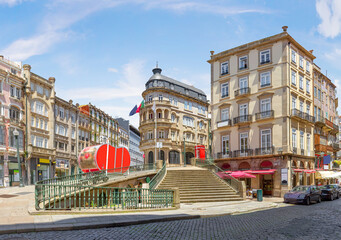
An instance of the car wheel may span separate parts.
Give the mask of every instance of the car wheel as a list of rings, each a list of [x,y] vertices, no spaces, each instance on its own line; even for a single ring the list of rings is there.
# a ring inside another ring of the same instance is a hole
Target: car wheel
[[[310,198],[309,196],[306,200],[306,205],[310,205]]]
[[[330,201],[333,201],[334,200],[333,193],[330,197]]]
[[[322,199],[321,200],[321,196],[319,196],[317,203],[321,203]]]

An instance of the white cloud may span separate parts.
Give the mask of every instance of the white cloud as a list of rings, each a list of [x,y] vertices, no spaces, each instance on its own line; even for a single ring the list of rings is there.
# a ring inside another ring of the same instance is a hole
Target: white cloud
[[[108,68],[108,72],[118,73],[117,72],[119,71],[115,68]]]
[[[325,57],[329,59],[330,60],[335,60],[340,58],[341,56],[341,49],[337,48],[336,48],[332,51],[334,52],[325,53]]]
[[[319,33],[326,37],[334,38],[334,37],[338,36],[341,32],[341,1],[339,0],[317,0],[316,3],[316,9],[318,14],[322,21],[321,22],[318,26],[318,29]]]
[[[91,0],[49,0],[46,5],[46,14],[43,18],[34,35],[30,37],[22,37],[12,43],[0,52],[15,60],[22,61],[27,59],[32,56],[43,54],[49,51],[50,48],[61,41],[68,39],[68,32],[73,24],[96,12],[106,9],[128,4],[140,6],[146,10],[153,9],[163,9],[178,12],[193,11],[205,13],[224,15],[229,15],[247,13],[265,13],[269,11],[260,8],[238,7],[229,6],[227,7],[215,4],[210,1],[199,1],[177,0],[165,0],[161,1],[157,0],[99,0],[95,1]],[[0,3],[7,4],[11,6],[21,3],[26,0],[0,0]]]
[[[24,0],[0,0],[0,5],[3,4],[3,5],[7,5],[11,7],[22,3]]]

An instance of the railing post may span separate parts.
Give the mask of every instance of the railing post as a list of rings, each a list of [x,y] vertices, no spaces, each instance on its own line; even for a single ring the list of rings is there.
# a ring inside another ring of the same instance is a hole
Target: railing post
[[[171,188],[172,191],[173,189],[173,206],[178,209],[179,207],[180,209],[180,195],[179,188]]]

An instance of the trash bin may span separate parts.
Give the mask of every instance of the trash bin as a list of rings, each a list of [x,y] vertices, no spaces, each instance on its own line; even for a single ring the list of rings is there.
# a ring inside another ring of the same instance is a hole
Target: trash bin
[[[258,189],[257,192],[257,201],[263,201],[263,196],[262,189]]]

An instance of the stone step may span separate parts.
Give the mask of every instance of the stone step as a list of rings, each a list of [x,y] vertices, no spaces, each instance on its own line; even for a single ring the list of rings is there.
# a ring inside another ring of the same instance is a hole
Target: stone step
[[[180,199],[180,202],[183,203],[189,203],[206,202],[218,202],[235,201],[242,201],[243,199],[239,197],[230,197],[228,198],[222,198],[214,199],[208,198],[202,199],[204,198],[198,199]]]
[[[180,191],[180,198],[192,197],[196,197],[196,198],[200,197],[200,198],[205,196],[209,198],[211,198],[213,196],[217,197],[218,196],[223,197],[223,196],[227,197],[234,196],[240,196],[233,193],[228,193],[224,192],[218,193],[213,194],[204,192],[190,193],[192,192],[186,193],[181,193]]]

